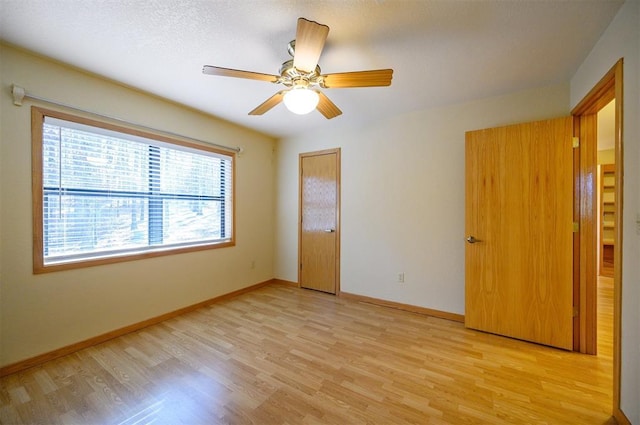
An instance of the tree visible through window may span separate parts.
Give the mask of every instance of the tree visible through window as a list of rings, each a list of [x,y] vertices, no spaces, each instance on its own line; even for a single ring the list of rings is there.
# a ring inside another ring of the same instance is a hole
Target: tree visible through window
[[[137,255],[165,254],[177,249],[203,248],[232,243],[232,188],[233,156],[207,147],[155,138],[151,135],[34,108],[34,116],[38,116],[41,124],[32,130],[42,135],[34,138],[34,149],[38,147],[41,153],[41,167],[34,164],[34,175],[42,175],[41,184],[33,186],[41,193],[42,204],[36,203],[36,212],[41,218],[41,229],[34,229],[41,240],[41,264],[38,253],[34,253],[34,269],[45,269],[49,266],[96,260],[103,262],[104,258],[128,259]]]

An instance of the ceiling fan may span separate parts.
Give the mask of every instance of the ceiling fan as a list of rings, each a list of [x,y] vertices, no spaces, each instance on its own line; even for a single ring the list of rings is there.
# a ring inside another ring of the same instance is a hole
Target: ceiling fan
[[[316,109],[328,119],[341,115],[342,111],[319,89],[387,86],[391,84],[393,69],[387,69],[347,72],[322,75],[318,62],[329,31],[329,27],[300,17],[297,23],[296,39],[290,42],[288,46],[288,52],[294,58],[283,63],[279,71],[280,75],[275,75],[204,65],[203,74],[249,79],[269,82],[283,85],[288,88],[278,92],[250,112],[249,115],[262,115],[283,101],[286,107],[291,111],[298,114],[306,114]]]

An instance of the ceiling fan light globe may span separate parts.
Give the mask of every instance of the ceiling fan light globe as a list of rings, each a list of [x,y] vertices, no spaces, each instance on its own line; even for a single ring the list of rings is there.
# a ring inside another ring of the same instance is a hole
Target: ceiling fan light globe
[[[305,88],[295,88],[288,91],[284,96],[283,101],[288,110],[296,114],[301,115],[307,114],[311,112],[316,108],[319,101],[319,97],[316,91]]]

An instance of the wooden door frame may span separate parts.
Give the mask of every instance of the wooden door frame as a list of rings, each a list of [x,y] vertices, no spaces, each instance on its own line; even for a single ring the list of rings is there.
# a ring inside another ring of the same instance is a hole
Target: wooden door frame
[[[583,353],[596,354],[597,342],[596,316],[597,312],[596,245],[596,174],[597,135],[594,120],[598,111],[615,98],[615,161],[616,165],[615,184],[616,213],[615,220],[613,307],[613,416],[621,423],[629,423],[620,408],[621,353],[621,305],[622,283],[622,253],[623,177],[623,59],[619,59],[614,65],[579,103],[571,112],[574,118],[574,136],[580,137],[580,147],[574,157],[574,180],[576,184],[574,193],[575,211],[579,224],[577,239],[578,252],[574,251],[574,301],[577,301],[578,313],[577,328],[574,327],[574,349]]]
[[[300,271],[302,242],[302,208],[303,196],[302,165],[304,157],[309,157],[330,154],[336,154],[336,229],[335,276],[335,294],[337,297],[340,293],[340,248],[341,232],[340,228],[341,192],[341,148],[335,148],[318,151],[299,153],[299,161],[298,174],[299,178],[298,209],[298,248],[297,275],[298,287],[301,287],[301,275]]]

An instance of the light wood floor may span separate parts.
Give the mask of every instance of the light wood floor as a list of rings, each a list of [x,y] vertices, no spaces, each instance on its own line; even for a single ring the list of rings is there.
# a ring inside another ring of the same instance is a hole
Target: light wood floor
[[[603,356],[611,359],[613,354],[613,292],[613,278],[610,277],[598,276],[597,281],[598,286],[597,305],[597,337],[598,343],[597,348],[599,356]]]
[[[35,368],[8,376],[0,381],[0,421],[4,424],[219,424],[543,424],[602,424],[609,423],[611,400],[611,349],[602,348],[599,356],[581,355],[465,329],[460,323],[362,303],[284,285],[272,285],[76,353]]]

